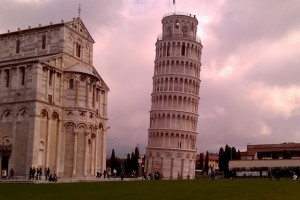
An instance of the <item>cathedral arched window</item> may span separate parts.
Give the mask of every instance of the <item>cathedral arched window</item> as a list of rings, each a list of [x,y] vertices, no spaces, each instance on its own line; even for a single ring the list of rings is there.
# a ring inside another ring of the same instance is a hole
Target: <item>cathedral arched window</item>
[[[76,45],[76,56],[79,57],[81,56],[81,46],[78,42]]]
[[[74,89],[74,79],[70,79],[69,82],[69,89]]]

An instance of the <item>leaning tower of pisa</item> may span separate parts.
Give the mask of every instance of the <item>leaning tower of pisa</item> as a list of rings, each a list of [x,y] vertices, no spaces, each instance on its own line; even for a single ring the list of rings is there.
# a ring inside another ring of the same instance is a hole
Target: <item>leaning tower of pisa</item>
[[[201,57],[202,47],[200,39],[196,34],[198,22],[195,15],[180,12],[176,12],[165,15],[162,20],[162,34],[158,36],[156,44],[156,52],[153,81],[153,89],[151,97],[150,126],[148,130],[148,145],[146,151],[146,161],[145,172],[154,174],[158,172],[165,179],[173,179],[184,178],[182,179],[194,178],[195,174],[195,167],[196,147],[198,112],[201,64]]]

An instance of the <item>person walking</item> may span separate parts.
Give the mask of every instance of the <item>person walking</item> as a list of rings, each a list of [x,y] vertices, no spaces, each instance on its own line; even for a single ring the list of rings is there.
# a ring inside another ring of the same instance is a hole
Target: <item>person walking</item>
[[[7,175],[7,170],[5,168],[3,171],[3,179],[6,179]]]
[[[9,178],[13,179],[14,175],[14,169],[12,167],[10,170],[10,174]]]

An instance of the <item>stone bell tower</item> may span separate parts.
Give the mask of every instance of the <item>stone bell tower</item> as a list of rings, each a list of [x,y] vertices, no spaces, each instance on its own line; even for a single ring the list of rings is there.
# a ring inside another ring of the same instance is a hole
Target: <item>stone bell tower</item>
[[[162,34],[158,36],[156,43],[156,52],[153,81],[153,89],[151,97],[150,126],[148,130],[148,145],[146,151],[146,165],[145,172],[150,173],[158,172],[166,179],[176,179],[181,178],[186,179],[195,177],[196,140],[197,136],[198,106],[200,98],[199,95],[201,63],[202,46],[200,38],[196,36],[198,21],[195,16],[188,13],[176,12],[165,15],[162,20]]]

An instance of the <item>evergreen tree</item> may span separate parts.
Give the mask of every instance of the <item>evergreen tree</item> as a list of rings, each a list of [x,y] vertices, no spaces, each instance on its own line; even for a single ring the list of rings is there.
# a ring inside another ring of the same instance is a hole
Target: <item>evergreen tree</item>
[[[224,167],[225,169],[224,165],[225,167],[225,155],[223,147],[221,147],[219,151],[219,171],[224,172]]]
[[[199,169],[202,170],[204,169],[204,154],[202,153],[200,153],[199,164]]]
[[[109,161],[109,165],[108,165],[111,169],[112,170],[117,168],[117,162],[114,149],[112,149],[112,152],[111,157]]]
[[[233,158],[230,160],[237,160],[237,154],[236,149],[237,148],[233,147],[231,149],[231,156],[232,154],[231,158]]]
[[[230,148],[227,144],[225,147],[225,151],[224,166],[224,171],[225,177],[228,177],[229,175],[229,167],[228,163],[229,165],[229,160],[233,159],[232,158],[232,151],[231,146]]]
[[[208,174],[209,168],[208,164],[209,166],[209,155],[207,150],[205,159],[204,170],[203,168],[204,173]]]
[[[237,160],[241,160],[241,155],[240,150],[238,150],[237,155]]]
[[[139,150],[137,146],[135,149],[134,155],[134,159],[133,164],[134,162],[134,168],[135,172],[138,172],[138,160],[140,156]]]
[[[130,155],[128,152],[127,157],[124,165],[125,171],[125,172],[128,176],[131,172],[131,166],[130,168],[131,160]]]

